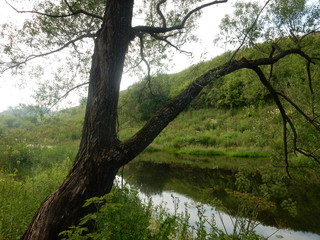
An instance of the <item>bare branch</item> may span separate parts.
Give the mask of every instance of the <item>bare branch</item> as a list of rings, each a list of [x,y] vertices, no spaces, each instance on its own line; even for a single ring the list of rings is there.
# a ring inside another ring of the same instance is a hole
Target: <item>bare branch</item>
[[[213,1],[206,4],[204,4],[188,12],[182,20],[180,24],[175,26],[169,27],[157,27],[143,26],[139,26],[133,27],[133,31],[137,36],[137,34],[142,32],[145,33],[153,34],[160,33],[164,33],[176,30],[180,30],[184,28],[187,21],[193,14],[197,12],[206,7],[222,3],[226,3],[228,1],[226,0],[219,0],[221,1],[216,0],[218,1]]]
[[[226,0],[222,0],[220,1],[216,1],[210,2],[206,4],[204,4],[190,11],[184,18],[181,23],[181,26],[184,27],[187,21],[191,16],[193,14],[199,11],[204,8],[214,5],[222,3],[226,3],[228,1]]]
[[[284,99],[294,107],[306,120],[310,123],[319,131],[320,131],[320,124],[317,120],[316,122],[315,120],[310,118],[302,109],[298,107],[298,105],[293,102],[290,98],[283,94],[279,92],[275,92]]]
[[[62,96],[58,97],[55,101],[49,108],[49,110],[50,110],[62,100],[68,96],[71,92],[81,87],[89,84],[89,82],[86,82],[82,83],[71,88],[65,92]]]
[[[54,50],[47,52],[34,55],[30,55],[28,56],[23,60],[19,62],[7,63],[11,65],[1,71],[2,73],[10,69],[16,68],[34,59],[42,57],[47,56],[60,51],[66,48],[70,45],[75,43],[76,42],[86,38],[92,38],[96,37],[96,34],[89,34],[82,35],[74,39],[73,39],[66,43],[62,46]],[[6,63],[1,63],[1,64],[5,64]]]
[[[288,116],[287,118],[287,122],[288,122],[293,133],[293,143],[294,151],[299,153],[305,156],[314,159],[319,165],[320,163],[320,161],[318,157],[316,157],[315,153],[318,149],[311,153],[298,147],[297,144],[298,135],[294,125],[290,118]]]
[[[268,79],[269,83],[271,79],[273,74],[274,66],[272,63],[270,66],[270,70]],[[272,48],[272,49],[269,55],[269,58],[272,58],[274,53],[275,53],[276,49],[276,47],[275,49],[273,45]]]
[[[144,38],[143,34],[141,34],[139,35],[140,43],[140,56],[143,62],[146,64],[147,68],[147,78],[150,85],[151,78],[151,74],[150,76],[151,69],[149,64],[144,55],[144,41],[143,36]]]
[[[291,178],[289,171],[288,152],[287,126],[288,122],[293,133],[293,149],[298,152],[308,157],[313,158],[316,162],[320,163],[320,161],[314,154],[306,152],[297,146],[297,140],[298,136],[297,132],[293,123],[286,113],[286,112],[278,96],[278,95],[285,99],[288,102],[310,123],[319,131],[319,124],[307,116],[292,100],[285,95],[281,93],[275,91],[275,90],[267,79],[264,74],[258,66],[248,67],[255,71],[259,77],[260,80],[263,84],[269,91],[275,102],[281,114],[282,119],[283,123],[283,133],[284,153],[286,168],[287,175]],[[300,56],[306,59],[306,53],[301,52]]]
[[[320,163],[319,157],[318,159],[313,153],[309,153],[306,151],[302,149],[298,148],[295,150],[307,157],[313,158],[319,165]]]
[[[289,172],[288,151],[287,129],[287,125],[288,117],[284,108],[275,90],[267,79],[265,75],[262,71],[258,66],[251,66],[253,67],[248,67],[248,68],[253,70],[258,76],[261,82],[267,89],[269,91],[279,110],[282,118],[283,124],[283,143],[284,159],[286,166],[286,172],[289,178],[291,178],[291,176]]]
[[[73,9],[70,5],[67,0],[64,0],[64,1],[66,4],[68,8],[73,15],[81,14],[81,13],[91,17],[96,18],[102,20],[103,20],[103,17],[99,16],[100,15],[93,14],[82,9],[76,10]]]
[[[146,85],[144,86],[148,86],[149,89],[152,95],[154,95],[154,94],[151,87],[151,68],[149,63],[145,57],[144,54],[144,38],[143,40],[144,34],[140,34],[139,36],[140,42],[140,50],[141,62],[144,62],[146,64],[147,68],[147,78]],[[141,96],[141,94],[139,97],[140,100]]]
[[[315,115],[315,97],[313,87],[312,81],[311,70],[311,62],[309,61],[307,61],[306,70],[307,70],[308,80],[309,88],[312,98],[312,104],[311,102],[312,106],[312,113],[314,117]]]
[[[160,36],[156,34],[150,34],[151,36],[157,40],[163,41],[167,43],[170,46],[174,48],[178,51],[182,53],[184,53],[190,56],[192,56],[192,53],[181,49],[177,46],[172,43],[165,37]]]
[[[167,27],[166,22],[166,20],[160,8],[161,4],[165,3],[167,0],[163,0],[159,1],[159,2],[156,7],[157,11],[157,12],[159,15],[162,21],[162,27],[165,28]]]
[[[137,68],[142,62],[142,60],[139,61],[135,64],[127,69],[126,68],[126,72],[125,70],[124,73],[128,73],[129,72],[133,69]]]
[[[319,33],[320,27],[319,27],[315,29],[314,30],[307,33],[300,38],[300,42],[305,38],[310,35],[312,34]]]
[[[249,34],[253,29],[257,23],[260,16],[263,11],[269,3],[272,0],[268,0],[265,4],[260,10],[251,26],[245,34],[244,39],[243,37],[242,41],[239,46],[234,52],[231,58],[229,59],[232,60],[234,59],[236,55],[245,43],[245,42],[247,39],[249,35]]]
[[[18,13],[27,13],[36,14],[48,17],[55,18],[63,18],[70,17],[75,15],[84,14],[88,16],[102,20],[104,19],[102,17],[88,12],[81,9],[79,10],[74,11],[74,10],[70,10],[73,8],[69,8],[70,12],[71,11],[71,14],[63,14],[57,15],[49,14],[37,11],[29,10],[30,11],[19,10],[5,0],[8,5],[14,10]],[[68,5],[66,1],[65,1],[68,6],[69,7],[69,3]]]

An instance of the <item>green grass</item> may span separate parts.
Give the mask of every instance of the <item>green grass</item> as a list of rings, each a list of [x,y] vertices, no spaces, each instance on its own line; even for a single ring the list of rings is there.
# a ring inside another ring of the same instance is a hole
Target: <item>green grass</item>
[[[45,197],[61,184],[66,175],[71,163],[70,159],[66,159],[65,161],[55,164],[50,168],[34,173],[34,177],[26,177],[22,180],[18,178],[18,180],[14,174],[6,174],[0,171],[0,240],[19,239],[27,227],[36,211]]]
[[[190,153],[187,154],[158,151],[149,152],[147,151],[137,157],[134,161],[140,161],[158,163],[163,163],[175,165],[188,165],[192,167],[206,168],[213,169],[217,169],[217,168],[235,171],[239,171],[243,170],[253,172],[257,170],[267,170],[274,167],[272,166],[273,162],[269,158],[263,157],[254,158],[256,157],[247,157],[243,158],[239,157],[232,157],[229,155],[217,155],[213,156],[197,155],[190,155]],[[282,172],[284,168],[277,168],[276,171],[278,172]]]
[[[271,156],[273,151],[273,145],[278,144],[282,140],[275,137],[281,128],[273,117],[267,114],[268,110],[273,108],[266,106],[262,109],[251,107],[231,111],[219,109],[207,109],[193,110],[183,113],[174,120],[154,141],[151,145],[152,148],[161,151],[173,152],[201,156],[210,156],[223,155],[239,157],[264,157]]]
[[[211,157],[220,156],[224,156],[226,155],[225,152],[213,149],[181,149],[177,151],[175,151],[179,154],[189,155],[194,156],[206,156]]]

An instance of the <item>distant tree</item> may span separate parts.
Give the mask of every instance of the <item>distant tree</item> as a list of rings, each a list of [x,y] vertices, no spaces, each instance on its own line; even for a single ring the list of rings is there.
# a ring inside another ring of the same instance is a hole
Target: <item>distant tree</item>
[[[261,23],[258,18],[261,14],[235,14],[240,18],[240,47],[226,63],[209,70],[197,78],[184,90],[153,115],[137,133],[127,140],[119,141],[117,134],[117,112],[121,77],[126,61],[129,69],[142,63],[146,66],[148,79],[152,74],[153,69],[161,68],[167,60],[169,47],[181,51],[182,44],[193,39],[192,30],[195,26],[196,20],[203,8],[223,3],[228,1],[175,0],[143,1],[135,5],[133,0],[105,0],[83,1],[66,0],[56,1],[41,0],[32,2],[33,10],[20,10],[18,3],[16,10],[22,13],[31,13],[32,17],[25,22],[22,30],[10,32],[8,25],[4,25],[1,33],[3,39],[8,40],[2,52],[7,55],[6,59],[12,57],[10,61],[1,60],[2,70],[21,68],[25,63],[40,57],[47,57],[63,50],[67,59],[55,74],[52,83],[42,86],[43,91],[68,87],[72,89],[76,87],[72,82],[89,73],[89,85],[85,117],[80,147],[72,168],[62,185],[44,200],[31,222],[22,239],[57,239],[58,233],[77,223],[86,212],[82,206],[86,199],[108,193],[112,187],[115,176],[119,168],[129,162],[146,148],[153,140],[209,83],[238,70],[246,68],[252,70],[271,94],[281,113],[284,125],[284,147],[286,162],[288,154],[287,144],[288,140],[288,125],[296,136],[294,125],[283,104],[283,100],[293,106],[311,125],[319,130],[319,123],[316,117],[310,117],[282,93],[277,93],[271,84],[272,69],[267,76],[263,66],[273,66],[283,59],[291,55],[296,55],[303,59],[309,67],[318,66],[317,59],[312,57],[313,52],[306,51],[302,42],[315,32],[312,28],[306,28],[302,35],[293,34],[298,40],[289,45],[283,46],[276,42],[272,46],[266,56],[255,59],[239,58],[238,54],[241,47],[251,45],[255,40],[262,39]],[[132,18],[137,14],[145,19],[143,25],[132,26]],[[239,28],[231,21],[224,23],[225,31]],[[313,157],[318,161],[312,154],[296,147],[297,151]],[[309,83],[312,83],[313,69],[306,72],[309,76]],[[317,29],[320,25],[315,21],[311,27]],[[91,54],[87,47],[92,47],[92,59],[87,56]],[[276,2],[274,6],[287,7]],[[286,1],[292,5],[296,1]],[[81,82],[79,86],[87,83]],[[233,35],[228,32],[227,36]],[[305,19],[305,15],[300,18]]]
[[[18,118],[24,118],[34,123],[36,123],[38,119],[42,119],[46,114],[50,113],[50,109],[44,106],[33,105],[19,104],[19,106],[15,107],[11,107],[7,112],[11,113],[13,115]]]

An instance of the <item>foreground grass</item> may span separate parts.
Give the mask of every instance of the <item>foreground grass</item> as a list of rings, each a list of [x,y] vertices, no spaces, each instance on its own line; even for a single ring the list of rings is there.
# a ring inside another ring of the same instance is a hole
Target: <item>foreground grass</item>
[[[70,159],[66,159],[65,161],[55,164],[50,168],[38,172],[32,177],[29,176],[22,180],[13,174],[6,174],[0,171],[0,203],[1,201],[0,210],[0,240],[4,240],[19,239],[27,227],[40,204],[45,198],[48,195],[61,184],[66,175],[71,163]]]
[[[93,198],[88,200],[85,206],[93,204],[98,207],[98,211],[84,217],[78,226],[73,226],[68,230],[61,233],[63,240],[81,239],[84,240],[90,239],[101,240],[129,240],[133,239],[138,240],[168,240],[172,239],[189,240],[203,240],[207,239],[234,240],[255,240],[262,239],[253,230],[249,224],[253,223],[244,219],[239,220],[239,224],[235,224],[234,229],[234,233],[228,234],[217,228],[214,219],[208,219],[205,215],[204,207],[200,203],[195,206],[198,211],[198,220],[192,225],[190,221],[190,217],[187,206],[184,211],[178,211],[178,199],[173,198],[175,207],[174,214],[169,214],[167,209],[163,206],[154,206],[151,201],[142,203],[136,191],[125,187],[115,187],[111,193],[99,198]],[[86,225],[89,222],[94,225],[95,232],[89,232]]]

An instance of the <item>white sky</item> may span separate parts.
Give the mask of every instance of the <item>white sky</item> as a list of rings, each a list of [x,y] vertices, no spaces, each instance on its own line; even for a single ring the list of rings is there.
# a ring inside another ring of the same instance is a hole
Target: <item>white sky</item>
[[[229,12],[231,8],[231,4],[235,2],[235,0],[229,0],[229,3],[222,4],[205,9],[199,23],[199,27],[196,32],[197,35],[201,41],[199,43],[189,46],[182,47],[183,49],[194,53],[192,59],[182,55],[177,55],[174,60],[175,65],[169,73],[178,72],[188,67],[192,64],[196,63],[202,60],[208,60],[222,53],[223,49],[215,47],[213,43],[213,38],[218,32],[218,26],[222,17]],[[31,81],[28,81],[28,76],[10,76],[10,72],[0,75],[0,112],[11,106],[16,106],[20,103],[29,104],[33,103],[31,97],[33,85]],[[21,14],[16,13],[11,7],[6,4],[5,0],[0,0],[0,23],[12,20],[15,21],[22,21]],[[138,80],[125,75],[123,78],[121,88],[122,90],[126,88],[134,82]],[[16,85],[20,82],[18,78],[24,79],[26,83],[23,88],[20,88]],[[204,55],[200,54],[207,53]]]

